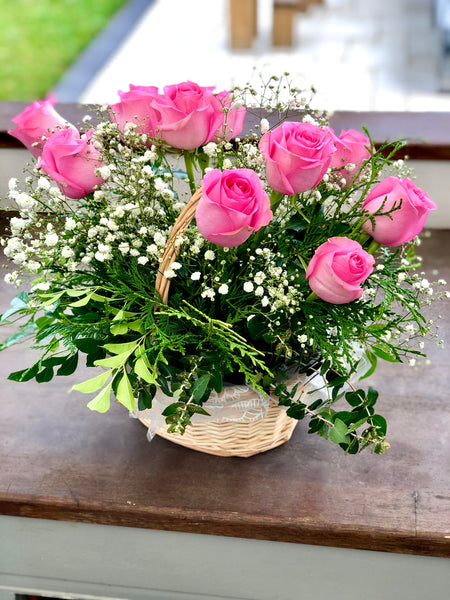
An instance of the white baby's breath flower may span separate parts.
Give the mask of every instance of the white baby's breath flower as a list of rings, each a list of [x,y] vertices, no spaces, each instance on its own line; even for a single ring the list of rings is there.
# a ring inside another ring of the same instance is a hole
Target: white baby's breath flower
[[[203,149],[203,150],[207,156],[212,158],[216,154],[217,148],[217,144],[213,142],[210,142],[204,146]]]
[[[61,253],[62,257],[67,258],[72,258],[74,255],[74,251],[68,246],[64,246],[61,251]]]
[[[204,255],[205,260],[207,260],[211,261],[215,259],[215,255],[214,251],[210,250],[207,250]]]
[[[16,178],[10,178],[8,184],[9,190],[11,191],[15,190],[18,184],[18,179]]]
[[[50,233],[47,233],[44,239],[45,246],[46,245],[50,247],[54,247],[57,244],[59,240],[59,236],[54,232]]]
[[[31,209],[35,207],[37,205],[37,201],[33,198],[27,194],[23,193],[19,193],[15,198],[15,200],[18,205],[21,209]]]
[[[138,264],[143,265],[144,265],[149,261],[148,257],[144,256],[139,256],[139,258],[137,260]]]
[[[218,293],[222,295],[226,295],[228,293],[229,289],[228,285],[226,284],[222,284],[218,289]]]
[[[196,281],[200,280],[201,276],[201,273],[197,271],[191,274],[191,280]]]
[[[44,177],[40,177],[38,180],[37,187],[38,189],[42,189],[47,190],[51,187],[50,182]]]
[[[248,293],[253,291],[254,287],[253,283],[248,281],[243,284],[243,288],[245,292],[249,292]]]
[[[161,247],[165,246],[166,242],[166,237],[159,232],[156,232],[154,235],[154,241],[156,245]]]
[[[73,231],[76,227],[77,225],[76,221],[72,217],[68,217],[65,221],[65,229],[69,231]]]
[[[270,127],[269,122],[267,119],[263,118],[260,122],[260,129],[262,134],[264,134],[268,132]]]
[[[33,260],[29,260],[26,264],[26,268],[28,272],[35,274],[39,271],[41,267],[41,263],[37,261]]]
[[[171,262],[170,268],[174,270],[178,270],[182,268],[182,265],[178,262],[173,262],[172,264]]]
[[[42,291],[47,291],[50,287],[50,282],[42,282],[37,284],[31,289],[35,290]]]
[[[164,272],[164,277],[168,279],[170,279],[176,277],[176,273],[173,269],[169,269],[165,271]]]
[[[109,166],[107,165],[103,165],[97,169],[97,172],[101,178],[106,180],[107,179],[111,176],[111,170]]]

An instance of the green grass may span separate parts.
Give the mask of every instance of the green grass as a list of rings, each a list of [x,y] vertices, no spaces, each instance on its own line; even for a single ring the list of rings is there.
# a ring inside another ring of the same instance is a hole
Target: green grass
[[[32,101],[44,98],[84,48],[102,29],[107,23],[109,19],[127,0],[0,0],[0,20],[1,26],[0,49],[0,100],[15,100]]]

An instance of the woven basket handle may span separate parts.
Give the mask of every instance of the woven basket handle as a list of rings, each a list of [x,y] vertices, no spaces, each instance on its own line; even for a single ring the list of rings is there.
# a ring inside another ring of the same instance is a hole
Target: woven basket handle
[[[163,303],[167,305],[170,285],[170,281],[164,275],[164,273],[176,259],[180,248],[175,244],[177,237],[183,233],[188,227],[195,215],[197,206],[202,194],[202,188],[198,188],[194,193],[185,207],[178,217],[172,229],[163,252],[158,270],[155,287],[156,291],[162,296]]]

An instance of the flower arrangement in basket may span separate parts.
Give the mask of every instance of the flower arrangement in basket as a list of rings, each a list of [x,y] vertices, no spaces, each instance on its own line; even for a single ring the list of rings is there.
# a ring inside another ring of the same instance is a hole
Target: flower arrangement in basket
[[[156,433],[190,447],[215,454],[246,456],[272,448],[289,439],[297,420],[309,418],[309,429],[353,454],[367,447],[378,454],[386,451],[386,420],[376,412],[377,391],[359,385],[358,377],[371,375],[380,359],[401,363],[423,355],[423,338],[436,336],[421,307],[440,295],[416,270],[420,263],[413,250],[430,210],[437,208],[425,192],[416,186],[404,161],[394,159],[401,142],[375,149],[367,131],[332,131],[325,115],[312,110],[304,93],[294,87],[287,75],[224,92],[188,82],[163,88],[131,86],[115,105],[102,107],[94,119],[86,115],[80,130],[63,120],[49,101],[35,102],[13,120],[17,127],[10,133],[23,142],[38,160],[30,166],[24,189],[11,179],[9,198],[17,208],[2,243],[5,254],[14,265],[4,280],[19,286],[25,273],[33,275],[29,290],[19,293],[1,319],[2,323],[20,322],[17,330],[0,348],[30,339],[41,354],[38,362],[9,376],[11,380],[44,382],[76,372],[81,355],[96,374],[72,388],[91,397],[87,407],[100,413],[109,410],[111,396],[148,426],[150,437]],[[254,117],[255,127],[243,135],[245,115]]]

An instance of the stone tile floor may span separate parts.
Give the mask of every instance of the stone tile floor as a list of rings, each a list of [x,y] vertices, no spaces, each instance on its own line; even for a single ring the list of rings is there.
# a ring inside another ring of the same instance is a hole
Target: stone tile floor
[[[78,98],[82,102],[116,102],[118,89],[128,89],[128,84],[161,86],[190,79],[202,85],[214,85],[222,89],[248,80],[254,67],[259,72],[274,74],[288,71],[306,86],[314,85],[317,90],[314,103],[317,107],[338,110],[450,111],[450,92],[440,92],[441,35],[434,23],[434,0],[326,0],[310,7],[307,13],[297,13],[295,24],[293,48],[273,48],[271,44],[272,0],[258,0],[258,35],[251,50],[230,50],[228,38],[228,0],[156,0],[144,13],[141,19]]]

